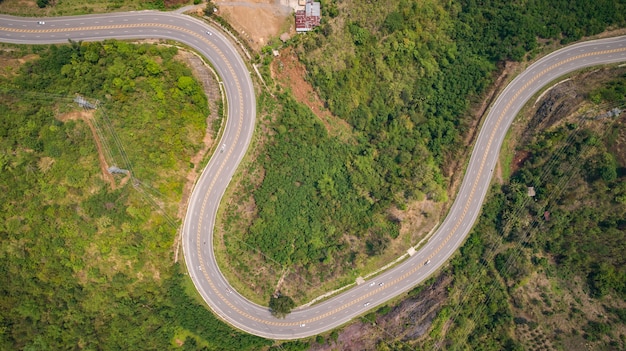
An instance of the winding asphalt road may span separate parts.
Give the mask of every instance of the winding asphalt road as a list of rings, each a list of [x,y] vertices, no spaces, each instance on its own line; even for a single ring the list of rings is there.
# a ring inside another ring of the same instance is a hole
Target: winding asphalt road
[[[136,12],[40,19],[46,24],[38,24],[39,19],[27,19],[0,15],[0,42],[23,44],[65,43],[68,39],[90,41],[103,40],[108,38],[127,39],[157,38],[169,39],[189,45],[210,60],[223,81],[228,103],[228,119],[220,145],[203,172],[193,191],[183,227],[183,246],[189,273],[197,289],[214,312],[233,326],[249,333],[272,339],[296,339],[315,335],[334,328],[378,305],[409,290],[427,278],[446,262],[461,244],[475,222],[488,189],[501,144],[511,123],[524,104],[540,89],[559,77],[575,70],[596,65],[626,61],[626,36],[579,43],[557,51],[538,60],[510,83],[493,104],[477,138],[460,190],[446,218],[432,238],[415,254],[403,262],[376,277],[375,284],[367,282],[314,306],[294,311],[284,319],[273,318],[267,308],[248,301],[231,288],[218,268],[213,251],[213,228],[220,200],[247,148],[253,133],[256,114],[255,98],[250,73],[235,49],[223,35],[200,21],[180,14],[144,11]]]

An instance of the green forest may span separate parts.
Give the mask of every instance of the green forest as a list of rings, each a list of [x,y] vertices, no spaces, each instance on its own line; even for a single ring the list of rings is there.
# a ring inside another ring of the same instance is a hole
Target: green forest
[[[174,242],[180,222],[175,219],[190,158],[199,148],[208,114],[206,97],[188,69],[176,59],[177,48],[109,41],[37,47],[2,46],[0,57],[4,62],[26,61],[20,65],[0,64],[0,349],[38,350],[67,348],[253,350],[269,348],[272,342],[235,331],[214,317],[198,297],[183,268],[173,262]],[[265,263],[287,268],[309,281],[327,281],[341,273],[352,278],[369,258],[381,255],[398,236],[400,223],[388,211],[422,199],[447,202],[453,161],[467,156],[463,142],[476,118],[470,109],[481,101],[505,60],[528,60],[548,49],[625,24],[626,4],[622,1],[418,1],[396,0],[384,2],[322,1],[324,21],[318,29],[291,42],[310,73],[308,77],[328,108],[352,128],[350,141],[331,136],[317,118],[286,90],[259,96],[259,111],[268,135],[255,170],[263,175],[257,188],[246,189],[256,207],[250,228],[229,231],[224,239],[234,268],[251,269],[243,259],[258,248]],[[539,330],[542,322],[519,314],[524,307],[535,308],[546,318],[562,312],[586,322],[580,329],[555,331],[549,339],[567,338],[608,348],[623,349],[625,313],[612,299],[623,301],[626,293],[623,253],[624,215],[624,161],[618,152],[623,120],[602,131],[579,123],[565,123],[538,135],[527,147],[531,156],[506,185],[494,188],[475,229],[445,274],[453,275],[449,301],[435,319],[422,346],[430,349],[436,341],[451,349],[529,349],[510,334],[512,327]],[[133,180],[122,185],[122,176],[115,176],[115,189],[101,177],[97,148],[88,125],[83,120],[63,117],[80,111],[72,100],[77,93],[102,104],[92,117],[108,128],[109,161],[132,171]],[[535,273],[560,279],[557,285],[578,282],[585,296],[602,303],[601,317],[586,319],[583,302],[551,305],[552,295],[526,300],[516,294]],[[623,104],[624,84],[622,79],[590,93],[590,100],[598,104]],[[411,349],[405,341],[382,341],[379,349]],[[277,349],[305,349],[314,340],[286,344]],[[536,201],[529,202],[524,195],[529,184],[537,189]],[[314,283],[298,284],[300,303]],[[568,174],[575,174],[560,193],[551,196]],[[315,340],[320,343],[338,338],[337,331]],[[269,297],[275,281],[260,282]],[[550,158],[557,150],[559,166],[553,166]],[[551,220],[540,219],[548,210]]]
[[[505,185],[494,188],[478,224],[459,254],[452,262],[455,288],[467,292],[457,300],[448,301],[444,308],[456,312],[450,316],[454,326],[441,336],[451,350],[456,343],[466,345],[460,349],[552,349],[585,342],[597,349],[622,349],[625,344],[626,311],[620,302],[626,298],[626,270],[624,266],[626,203],[621,199],[626,191],[623,170],[625,165],[616,163],[615,146],[616,139],[606,134],[604,128],[623,138],[623,115],[619,122],[613,120],[598,122],[563,123],[537,135],[531,144],[524,147],[531,155]],[[533,291],[525,286],[544,274],[552,283],[551,287],[542,286],[540,299],[533,298]],[[564,319],[574,326],[569,330],[558,326],[555,320]],[[598,315],[584,310],[592,304],[602,306]],[[527,186],[534,186],[537,195],[532,199],[528,196]],[[532,339],[523,333],[524,327],[537,332]],[[622,93],[626,80],[625,75],[619,83]],[[626,102],[623,94],[619,106]],[[463,307],[455,308],[454,303],[460,303]],[[589,299],[591,303],[584,303],[581,299]],[[579,296],[571,301],[570,295]],[[510,333],[514,326],[517,334]]]
[[[626,160],[623,152],[625,116],[597,118],[608,110],[626,104],[626,75],[623,68],[615,79],[585,94],[598,105],[578,114],[575,120],[558,121],[555,125],[532,137],[527,145],[518,146],[529,155],[507,183],[493,188],[479,221],[460,253],[452,261],[450,272],[455,277],[454,290],[466,293],[446,303],[444,310],[455,311],[448,316],[453,322],[451,329],[439,337],[452,349],[531,349],[536,350],[561,349],[584,343],[595,349],[616,350],[626,347],[626,309],[622,308],[626,295],[626,271],[623,253],[626,248],[626,209],[625,194]],[[538,294],[529,287],[543,278],[551,283],[537,286]],[[534,186],[536,197],[528,197],[528,186]]]
[[[236,332],[215,317],[198,298],[184,268],[173,262],[174,241],[180,222],[170,222],[177,210],[190,157],[198,148],[206,127],[207,103],[205,95],[187,67],[176,59],[177,48],[135,44],[113,41],[99,43],[72,43],[60,46],[2,47],[0,58],[3,62],[0,85],[0,350],[63,350],[67,349],[134,350],[152,349],[219,350],[255,350],[268,344],[266,340]],[[62,117],[81,111],[72,100],[76,93],[101,103],[93,118],[115,130],[116,140],[107,140],[113,151],[118,141],[125,151],[126,158],[112,152],[120,167],[132,168],[134,180],[122,186],[118,177],[115,191],[102,178],[95,141],[85,121]],[[162,209],[152,206],[150,194],[164,204]]]
[[[441,272],[407,294],[404,301],[381,307],[356,321],[360,329],[369,328],[355,340],[342,337],[348,326],[310,341],[281,345],[283,350],[305,350],[315,345],[329,345],[337,349],[362,342],[366,349],[387,350],[548,350],[579,349],[580,345],[599,350],[622,350],[626,345],[626,309],[623,302],[626,298],[626,264],[623,253],[626,249],[626,155],[623,150],[626,140],[626,113],[618,117],[600,117],[613,108],[626,106],[626,69],[612,70],[606,75],[614,77],[589,91],[579,90],[568,96],[584,94],[586,102],[573,108],[576,113],[540,132],[528,126],[520,133],[529,138],[527,143],[517,145],[517,152],[528,155],[507,181],[493,184],[478,221],[460,251]],[[400,311],[409,299],[415,304],[435,305],[437,310],[426,331],[419,336],[405,334],[404,330],[412,328],[428,310],[417,308],[407,317]],[[431,291],[446,290],[446,298],[435,301]],[[575,84],[594,79],[592,75],[577,79]],[[535,197],[528,196],[528,186],[534,186]],[[392,319],[394,328],[385,323]],[[550,114],[545,120],[555,119]]]
[[[254,272],[260,260],[276,272],[276,278],[260,274],[254,284],[265,289],[261,294],[267,297],[272,293],[282,267],[293,272],[288,282],[297,301],[306,302],[308,291],[336,276],[343,282],[365,273],[369,260],[379,257],[395,240],[410,244],[399,237],[400,220],[389,213],[394,209],[404,210],[413,202],[426,200],[447,203],[451,178],[462,171],[455,163],[462,164],[469,147],[464,144],[478,116],[472,114],[472,108],[480,104],[505,61],[523,61],[556,47],[625,23],[626,4],[622,2],[544,1],[517,2],[503,1],[401,1],[374,2],[322,1],[323,23],[316,31],[293,38],[293,45],[300,59],[307,67],[308,78],[330,111],[349,125],[352,134],[348,141],[328,134],[322,123],[306,107],[294,101],[290,93],[277,89],[277,103],[260,98],[260,117],[272,120],[266,125],[271,133],[259,154],[256,174],[263,174],[263,181],[255,188],[243,187],[236,193],[240,204],[252,190],[257,213],[251,221],[232,225],[238,215],[230,213],[224,239],[229,253],[228,265],[239,271]],[[252,251],[257,251],[258,258],[249,259]]]

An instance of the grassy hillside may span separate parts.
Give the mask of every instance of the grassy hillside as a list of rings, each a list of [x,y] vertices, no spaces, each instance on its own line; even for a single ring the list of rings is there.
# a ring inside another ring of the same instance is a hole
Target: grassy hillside
[[[309,342],[306,349],[319,350],[361,350],[365,349],[388,350],[440,349],[445,350],[620,350],[626,348],[626,271],[623,253],[626,240],[626,203],[624,199],[626,170],[626,112],[617,117],[607,117],[606,112],[626,105],[626,69],[611,68],[582,74],[554,88],[526,115],[520,117],[524,127],[512,131],[511,140],[522,140],[516,148],[511,178],[502,184],[494,184],[478,222],[460,251],[440,274],[408,294],[407,298],[396,305],[381,308],[342,330]],[[528,197],[528,186],[534,186],[536,196]],[[292,349],[305,349],[294,344]]]
[[[534,350],[583,349],[585,344],[594,349],[616,350],[625,348],[626,326],[624,301],[626,297],[624,257],[626,203],[622,199],[624,192],[624,124],[626,117],[623,112],[619,117],[602,117],[609,109],[626,106],[626,72],[622,69],[586,75],[548,95],[530,122],[542,128],[528,130],[528,144],[518,145],[518,154],[526,156],[518,164],[510,181],[494,191],[472,236],[453,263],[452,271],[457,280],[458,294],[446,305],[454,311],[449,320],[449,330],[443,331],[437,339],[444,341],[452,350],[458,342],[470,349],[490,344],[494,350],[509,347]],[[464,281],[472,269],[477,269],[479,281]],[[534,186],[537,196],[530,198],[527,193],[527,186]],[[475,261],[465,253],[473,251],[482,259]],[[549,113],[545,112],[545,106],[552,106]],[[601,87],[593,84],[597,78]]]
[[[184,172],[202,134],[207,102],[188,71],[174,60],[175,50],[108,42],[2,52],[9,59],[30,61],[19,68],[16,62],[2,66],[0,117],[0,193],[2,206],[0,232],[0,349],[100,348],[105,349],[160,349],[165,348],[260,349],[270,342],[232,331],[198,304],[182,269],[170,262],[177,221],[172,218],[181,195]],[[464,141],[477,118],[469,110],[480,101],[503,60],[521,60],[526,52],[537,53],[549,42],[568,42],[624,23],[622,2],[555,2],[393,1],[382,4],[324,0],[325,24],[316,32],[295,38],[294,47],[308,68],[309,79],[333,114],[347,125],[349,136],[337,137],[288,92],[277,90],[275,99],[264,93],[258,100],[264,138],[257,151],[259,163],[246,165],[244,173],[256,176],[241,182],[224,222],[224,242],[235,272],[244,273],[253,293],[265,297],[272,293],[282,272],[288,273],[289,292],[304,302],[322,284],[336,285],[352,281],[392,248],[401,251],[415,242],[399,233],[411,205],[421,201],[446,202],[451,179],[461,168],[452,166],[465,156]],[[557,126],[530,143],[528,167],[516,171],[512,185],[495,190],[479,224],[457,258],[436,291],[450,296],[446,305],[429,309],[438,313],[422,334],[378,339],[374,347],[403,349],[415,346],[476,349],[539,348],[590,342],[599,347],[623,349],[623,263],[616,253],[621,252],[623,179],[622,135],[616,128],[604,139],[597,130],[572,123]],[[123,175],[109,181],[99,168],[101,163],[87,122],[91,118],[110,124],[126,152],[114,147],[108,157],[131,169],[140,183],[124,182]],[[545,197],[561,178],[537,176],[548,171],[558,177],[569,172],[543,166],[560,142],[567,141],[574,130],[577,134],[569,146],[578,152],[560,154],[562,164],[579,166],[575,189],[589,189],[582,193]],[[92,116],[78,118],[71,98],[78,92],[105,104]],[[590,94],[597,104],[623,95],[619,82],[612,87]],[[342,339],[338,331],[314,341],[288,344],[295,349]],[[527,182],[538,189],[537,203],[523,202]],[[552,219],[536,227],[527,227],[548,208]],[[558,327],[550,317],[576,321]],[[369,326],[379,317],[372,313],[363,322]],[[433,290],[414,291],[422,299]],[[596,212],[594,200],[607,205]],[[513,230],[501,232],[508,222]]]
[[[282,283],[281,288],[303,303],[327,290],[353,281],[390,261],[418,242],[428,230],[412,235],[418,230],[411,224],[439,216],[438,211],[423,210],[425,203],[434,203],[434,208],[444,208],[454,181],[461,174],[472,134],[481,117],[474,114],[506,60],[524,60],[551,47],[597,33],[610,26],[624,25],[624,4],[617,2],[556,2],[540,1],[517,3],[506,1],[398,1],[389,2],[323,1],[324,23],[314,32],[297,36],[291,44],[307,70],[304,74],[316,90],[325,106],[339,121],[334,126],[294,101],[285,84],[279,84],[277,99],[261,98],[260,115],[264,123],[261,149],[255,151],[259,162],[252,166],[236,191],[226,212],[224,245],[230,254],[223,265],[232,267],[231,277],[239,276],[239,287],[251,298],[263,301]],[[343,123],[344,135],[338,136],[331,132]],[[273,71],[292,70],[281,62]]]
[[[0,350],[44,350],[85,349],[118,350],[163,349],[252,350],[267,344],[265,340],[236,332],[218,320],[200,303],[182,267],[174,263],[175,239],[179,222],[176,217],[190,158],[199,147],[206,129],[207,101],[200,85],[192,78],[190,70],[176,59],[177,49],[108,41],[97,43],[42,47],[4,47],[0,52],[0,198]],[[83,111],[72,101],[75,93],[81,93],[92,101],[99,100],[102,106],[96,111]],[[103,169],[103,162],[132,170],[133,180],[124,175],[109,176]]]

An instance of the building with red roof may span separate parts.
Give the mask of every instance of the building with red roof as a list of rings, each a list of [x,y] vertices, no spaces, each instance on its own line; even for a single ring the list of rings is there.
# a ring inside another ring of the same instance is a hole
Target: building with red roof
[[[305,6],[304,10],[297,10],[295,13],[295,20],[296,32],[305,32],[310,31],[316,27],[320,25],[321,15],[321,10],[320,3],[312,0],[306,0]]]

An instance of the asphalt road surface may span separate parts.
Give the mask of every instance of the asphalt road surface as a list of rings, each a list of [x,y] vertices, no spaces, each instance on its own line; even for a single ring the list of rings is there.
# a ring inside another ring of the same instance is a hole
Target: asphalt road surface
[[[212,310],[231,325],[249,333],[272,339],[296,339],[315,335],[334,328],[409,290],[427,278],[446,262],[462,243],[478,216],[492,176],[502,142],[511,123],[524,104],[540,89],[559,77],[575,70],[596,65],[626,61],[626,36],[592,41],[572,45],[539,59],[510,83],[499,96],[490,109],[475,144],[460,190],[446,218],[432,238],[415,254],[400,264],[375,277],[376,284],[364,283],[313,306],[294,311],[283,319],[275,319],[266,307],[257,305],[245,299],[230,286],[219,270],[213,252],[213,228],[219,203],[230,180],[247,149],[253,132],[256,114],[254,94],[250,74],[241,58],[226,38],[206,24],[184,15],[146,11],[70,17],[35,19],[0,16],[0,41],[21,44],[66,43],[67,39],[92,41],[110,38],[123,39],[157,38],[174,40],[189,45],[210,60],[223,81],[228,103],[228,119],[220,145],[197,182],[190,200],[183,228],[183,245],[187,267],[194,284]]]

